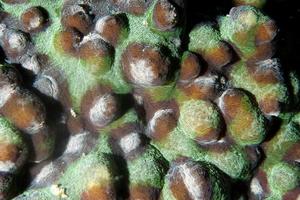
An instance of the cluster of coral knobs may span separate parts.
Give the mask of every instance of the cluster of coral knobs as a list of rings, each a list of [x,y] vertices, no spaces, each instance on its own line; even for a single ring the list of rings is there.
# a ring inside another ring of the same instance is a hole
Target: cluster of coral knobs
[[[0,45],[1,49],[0,72],[0,199],[31,200],[216,200],[300,200],[300,115],[299,111],[300,95],[300,80],[295,72],[286,70],[275,56],[278,29],[275,22],[261,11],[265,0],[236,0],[226,16],[219,16],[214,22],[204,21],[196,25],[189,33],[186,29],[186,2],[182,0],[1,0],[0,5]]]

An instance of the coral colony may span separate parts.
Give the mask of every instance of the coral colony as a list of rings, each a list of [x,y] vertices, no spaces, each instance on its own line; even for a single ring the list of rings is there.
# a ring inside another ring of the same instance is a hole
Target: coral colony
[[[2,0],[0,18],[0,42],[2,53],[0,68],[0,199],[31,200],[116,200],[120,199],[141,200],[227,200],[242,199],[295,200],[300,198],[300,122],[299,105],[300,83],[296,73],[292,71],[286,71],[275,56],[275,42],[278,29],[275,22],[260,10],[264,4],[265,0],[235,0],[231,9],[226,16],[219,16],[215,22],[204,21],[196,25],[188,34],[185,28],[185,16],[186,2],[182,0],[38,0]]]

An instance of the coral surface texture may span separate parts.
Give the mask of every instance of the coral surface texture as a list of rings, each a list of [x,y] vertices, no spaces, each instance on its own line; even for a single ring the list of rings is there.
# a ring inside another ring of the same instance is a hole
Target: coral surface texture
[[[211,21],[203,20],[188,29],[187,7],[189,1],[181,0],[0,0],[0,200],[219,200],[300,200],[300,80],[296,71],[288,70],[282,63],[276,49],[280,29],[274,20],[262,11],[267,0],[234,0],[226,15],[221,14]]]

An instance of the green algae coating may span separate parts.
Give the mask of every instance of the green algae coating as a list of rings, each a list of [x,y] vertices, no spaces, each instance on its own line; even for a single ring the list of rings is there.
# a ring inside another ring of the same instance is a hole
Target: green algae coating
[[[14,200],[60,200],[62,199],[55,196],[51,193],[49,188],[43,188],[41,189],[33,190],[29,190],[18,196],[13,199]]]
[[[193,158],[191,159],[199,161],[197,160],[203,161],[205,153],[203,149],[202,150],[196,142],[196,141],[191,139],[188,137],[177,127],[171,132],[167,138],[162,141],[156,142],[158,141],[151,141],[152,145],[156,147],[164,156],[169,162],[183,156]]]
[[[212,195],[210,199],[213,200],[227,200],[231,199],[230,196],[228,180],[225,177],[226,175],[219,171],[217,168],[210,164],[203,162],[198,162],[198,164],[208,172],[208,179],[212,185],[211,189]],[[172,194],[171,190],[170,189],[170,182],[167,175],[166,175],[165,179],[165,183],[161,193],[161,196],[162,200],[176,200],[176,199]]]
[[[299,128],[300,126],[300,112],[296,113],[294,116],[293,114],[292,121],[298,125]]]
[[[251,164],[244,151],[240,146],[236,145],[231,145],[228,150],[220,151],[221,152],[215,151],[208,151],[205,160],[210,163],[213,164],[230,177],[235,180],[247,180],[250,178],[251,170]]]
[[[230,74],[230,83],[235,87],[244,89],[248,91],[254,95],[258,103],[271,96],[271,97],[275,97],[278,101],[279,102],[284,104],[288,102],[289,95],[288,94],[288,89],[284,83],[282,82],[277,83],[263,84],[263,85],[256,82],[251,76],[246,66],[246,63],[242,62],[239,62],[232,66],[232,68]]]
[[[190,40],[188,48],[189,50],[197,53],[202,52],[206,53],[213,49],[218,48],[220,45],[221,37],[218,31],[215,29],[210,25],[202,24],[204,25],[199,25],[194,28],[190,33],[189,36]]]
[[[277,193],[281,193],[282,195],[286,192],[297,187],[299,185],[300,181],[300,168],[296,166],[293,166],[289,164],[281,162],[278,162],[280,163],[274,165],[268,172],[268,181],[272,192]]]
[[[207,101],[199,100],[190,100],[182,103],[181,107],[180,105],[180,110],[179,125],[183,132],[188,136],[193,139],[197,139],[197,137],[199,137],[204,136],[212,130],[217,131],[221,128],[222,121],[222,117],[220,113],[215,105]]]
[[[212,200],[227,200],[231,199],[230,187],[232,187],[227,183],[230,181],[227,175],[221,171],[213,165],[208,163],[203,163],[206,167],[209,172],[211,182],[213,185],[213,189],[214,189],[213,193]]]
[[[255,37],[256,32],[258,25],[268,21],[269,19],[268,17],[263,15],[259,10],[253,7],[249,6],[241,6],[243,7],[238,7],[240,10],[237,16],[233,16],[229,15],[225,16],[219,18],[219,24],[221,36],[224,40],[228,41],[236,46],[243,55],[242,57],[247,59],[247,58],[251,57],[256,50]],[[240,41],[236,38],[235,39],[237,33],[243,33],[247,35]]]
[[[146,92],[150,97],[153,101],[157,102],[162,101],[166,101],[172,99],[174,95],[174,91],[176,87],[176,82],[173,82],[169,83],[165,84],[167,85],[151,87],[145,89]]]
[[[283,161],[284,156],[289,149],[295,144],[300,141],[300,132],[299,127],[293,120],[293,115],[289,115],[289,116],[283,119],[283,122],[280,128],[274,137],[269,141],[264,144],[264,149],[266,158],[261,166],[262,170],[266,172],[268,180],[270,191],[271,189],[269,200],[275,200],[279,199],[288,191],[295,188],[299,185],[300,179],[300,170],[299,166],[289,164]]]
[[[300,178],[300,167],[293,164],[286,163],[284,160],[284,157],[287,152],[292,146],[300,141],[300,130],[298,124],[294,120],[296,115],[293,113],[285,113],[280,116],[282,121],[280,128],[272,139],[268,141],[263,144],[263,148],[266,156],[266,158],[260,167],[262,170],[266,172],[267,177],[270,190],[270,196],[265,199],[270,200],[280,200],[284,194],[290,190],[295,188],[299,186]]]
[[[288,76],[291,87],[291,91],[292,91],[291,93],[293,97],[292,108],[293,108],[293,110],[295,105],[297,109],[299,108],[300,92],[300,80],[298,75],[297,72],[296,72],[293,71],[289,73]]]
[[[264,162],[262,166],[264,170],[268,171],[274,164],[282,161],[283,157],[289,148],[290,148],[295,144],[300,141],[300,131],[298,127],[295,123],[291,122],[284,122],[274,137],[269,141],[264,144],[264,149],[267,156],[267,158]]]
[[[19,131],[6,119],[2,117],[0,117],[0,143],[7,143],[12,144],[23,147],[24,149],[25,145],[25,144],[20,135]]]
[[[181,28],[176,29],[175,33],[170,36],[166,36],[163,34],[153,32],[146,22],[147,20],[147,16],[151,15],[153,9],[148,9],[144,16],[136,16],[124,13],[128,20],[128,26],[129,33],[127,38],[123,38],[115,49],[113,62],[110,69],[107,72],[96,75],[89,71],[90,64],[85,60],[63,54],[57,50],[55,42],[55,37],[62,29],[60,17],[61,17],[61,10],[64,2],[60,0],[54,2],[49,0],[33,0],[27,3],[16,5],[3,4],[3,9],[8,12],[19,18],[26,9],[35,6],[41,6],[47,10],[52,24],[44,31],[33,37],[32,40],[35,45],[38,52],[48,55],[52,63],[57,69],[61,70],[66,77],[73,105],[73,109],[79,113],[82,98],[86,92],[88,90],[99,84],[104,83],[112,86],[116,93],[120,93],[123,94],[131,91],[131,86],[124,80],[121,63],[120,63],[122,54],[129,44],[137,42],[152,45],[166,47],[169,51],[171,57],[179,57],[179,52],[178,45],[173,40],[179,40],[179,36],[181,32]],[[153,5],[158,1],[154,0]],[[114,15],[119,13],[110,13]]]
[[[159,189],[163,187],[164,181],[164,176],[166,172],[168,166],[166,161],[159,151],[155,148],[153,146],[149,145],[145,151],[138,157],[134,159],[127,162],[127,165],[129,173],[129,178],[130,186],[138,185],[147,186]]]
[[[266,135],[266,126],[265,128],[266,123],[265,119],[258,107],[252,101],[249,96],[244,93],[243,92],[243,96],[241,104],[242,108],[241,107],[242,111],[238,112],[236,116],[228,123],[227,124],[228,129],[228,133],[237,143],[238,144],[243,146],[250,145],[260,144],[264,139]],[[240,124],[244,123],[248,123],[248,122],[252,123],[246,126],[248,127],[246,128]],[[241,127],[243,127],[242,129],[241,131]]]
[[[114,183],[115,180],[114,173],[115,166],[111,159],[109,155],[93,151],[87,155],[83,155],[80,159],[76,161],[69,166],[66,171],[61,177],[57,184],[64,188],[67,196],[71,199],[80,199],[81,194],[87,189],[89,185],[98,184],[105,186],[108,186]]]
[[[178,38],[181,28],[171,33],[161,33],[148,26],[151,24],[153,4],[144,16],[140,17],[128,15],[130,34],[119,41],[119,45],[116,49],[114,62],[108,71],[104,71],[100,74],[94,74],[89,70],[90,64],[86,61],[64,55],[58,52],[54,42],[56,33],[62,30],[60,23],[60,12],[62,1],[54,2],[38,0],[33,0],[28,4],[15,6],[3,5],[8,10],[18,17],[28,7],[39,5],[49,8],[48,12],[53,23],[46,31],[33,38],[39,51],[49,55],[54,65],[65,74],[68,81],[74,108],[78,111],[82,97],[87,90],[100,83],[109,83],[117,93],[129,93],[132,87],[123,80],[122,69],[120,62],[123,51],[130,43],[137,42],[169,47],[172,57],[178,57],[178,46],[169,42]],[[218,129],[222,118],[217,109],[207,106],[207,102],[188,103],[184,102],[182,108],[184,112],[181,113],[180,125],[162,142],[152,142],[153,146],[148,146],[145,152],[140,157],[127,162],[130,178],[130,185],[144,185],[160,188],[164,185],[165,166],[161,163],[167,163],[163,156],[170,162],[180,156],[186,156],[198,161],[203,160],[212,163],[222,170],[232,178],[245,180],[249,178],[250,170],[250,163],[241,146],[233,145],[229,150],[222,152],[205,151],[194,140],[196,127],[190,127],[191,120],[207,121],[211,127]],[[108,143],[109,131],[126,123],[137,122],[138,118],[134,112],[130,112],[102,130],[100,134],[100,139],[95,151],[87,155],[83,155],[81,159],[70,166],[58,182],[64,188],[70,199],[78,199],[82,192],[90,182],[103,180],[103,185],[115,181],[111,169],[113,169],[111,161],[105,153],[112,154],[111,148]],[[267,169],[272,169],[269,176],[272,183],[272,190],[276,192],[275,197],[278,193],[293,188],[299,180],[299,171],[295,167],[282,163],[272,166],[275,162],[279,161],[289,145],[299,140],[295,134],[279,135],[270,150],[271,163]],[[259,101],[270,95],[275,94],[281,102],[287,102],[287,88],[282,84],[274,84],[263,87],[252,80],[243,63],[234,67],[232,74],[234,86],[243,88],[252,92]],[[191,42],[188,48],[192,51],[200,50],[205,51],[217,47],[221,39],[219,32],[207,24],[192,31],[190,35]],[[220,19],[222,36],[240,48],[246,56],[255,52],[254,39],[255,28],[248,33],[248,41],[242,44],[235,40],[233,36],[235,32],[240,25],[227,16]],[[250,141],[235,139],[239,145],[259,144],[265,136],[265,130],[262,126],[263,116],[247,99],[244,103],[248,110],[253,114],[257,124],[252,124],[251,128],[243,133],[252,136],[255,131],[256,137]],[[214,195],[212,199],[230,199],[222,188],[226,184],[211,165],[207,165],[213,184]],[[157,101],[167,100],[173,97],[175,85],[172,83],[164,86],[147,89],[151,96]],[[57,199],[51,193],[49,188],[25,192],[31,196],[26,199]],[[250,16],[248,25],[252,23],[257,25],[268,19],[257,11],[256,17]],[[283,187],[276,186],[276,181],[283,179],[285,176],[291,178],[292,182],[282,182]],[[203,109],[205,114],[199,114],[200,118],[193,115],[195,108]],[[292,80],[295,97],[298,89],[297,80]],[[172,199],[169,193],[163,189],[164,199]],[[231,133],[235,127],[229,126]],[[294,122],[300,122],[295,116]],[[167,180],[164,188],[167,188]]]

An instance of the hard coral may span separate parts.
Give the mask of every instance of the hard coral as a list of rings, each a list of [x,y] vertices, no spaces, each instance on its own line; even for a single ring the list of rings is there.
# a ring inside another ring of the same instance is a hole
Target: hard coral
[[[34,0],[30,1],[3,1],[0,29],[0,43],[6,58],[0,68],[0,199],[33,200],[68,199],[77,200],[112,199],[151,200],[162,199],[166,200],[209,199],[219,200],[248,198],[255,199],[296,199],[299,195],[300,172],[299,167],[299,133],[300,117],[297,109],[291,109],[299,103],[300,83],[296,73],[285,72],[278,59],[274,58],[277,29],[275,22],[253,6],[261,7],[265,1],[234,1],[240,6],[232,8],[227,16],[218,17],[217,24],[204,22],[195,26],[188,35],[189,39],[185,49],[181,45],[185,27],[185,2],[181,0],[131,0],[51,1]],[[29,174],[23,191],[17,191],[24,172]],[[245,185],[244,191],[237,191],[236,186]]]

